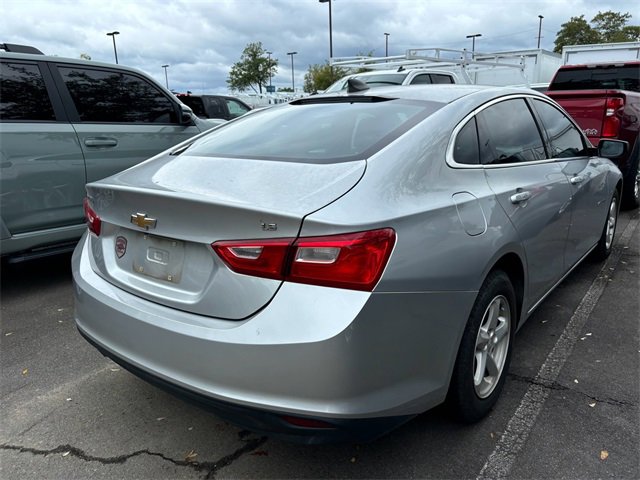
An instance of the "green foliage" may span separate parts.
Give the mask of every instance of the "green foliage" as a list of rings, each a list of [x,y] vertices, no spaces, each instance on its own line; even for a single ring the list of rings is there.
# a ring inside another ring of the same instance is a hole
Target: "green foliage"
[[[267,54],[260,41],[247,44],[239,60],[231,68],[227,82],[231,90],[240,91],[244,91],[250,88],[257,93],[262,93],[262,88],[268,84],[270,76],[273,77],[277,72],[278,59],[267,59]]]
[[[280,87],[276,90],[279,92],[286,92],[293,93],[293,89],[290,87]]]
[[[304,92],[311,93],[326,89],[336,81],[348,74],[348,70],[340,67],[332,66],[327,62],[324,64],[320,64],[310,65],[308,70],[304,78]]]
[[[585,19],[583,14],[578,17],[573,17],[567,22],[562,25],[560,31],[558,31],[554,45],[554,52],[561,53],[563,45],[575,45],[620,42],[636,41],[640,39],[640,27],[627,25],[628,21],[632,18],[632,14],[609,11],[604,12],[600,12],[588,23]]]

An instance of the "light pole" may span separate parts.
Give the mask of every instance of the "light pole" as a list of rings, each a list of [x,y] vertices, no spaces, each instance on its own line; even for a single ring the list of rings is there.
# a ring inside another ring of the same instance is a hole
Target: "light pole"
[[[273,52],[269,51],[267,51],[268,59],[269,75],[269,87],[273,86],[272,85],[272,77],[271,60],[271,56]]]
[[[388,57],[388,41],[390,34],[391,33],[384,33],[385,37],[385,56]]]
[[[538,37],[537,48],[540,49],[541,35],[541,31],[542,21],[544,17],[542,15],[538,15],[539,21],[539,28]]]
[[[471,38],[472,40],[472,58],[474,58],[475,50],[475,41],[476,37],[480,37],[483,35],[479,33],[478,33],[476,34],[467,35],[466,38]]]
[[[168,64],[164,64],[166,65],[162,65],[163,70],[164,69],[166,85],[166,88],[169,89],[168,82],[168,78],[167,69],[170,65]]]
[[[329,5],[329,39],[330,55],[330,59],[333,58],[332,37],[332,1],[330,0],[318,0],[320,4],[321,3],[328,3]]]
[[[119,34],[121,32],[115,31],[111,32],[105,34],[108,36],[111,36],[113,41],[114,52],[115,56],[115,63],[118,64],[118,58],[116,45],[115,36]]]
[[[292,51],[294,52],[286,52],[288,53],[286,54],[291,56],[291,68],[292,74],[291,72],[292,80],[292,89],[294,94],[295,92],[294,72],[294,63],[293,56],[299,52],[295,51]]]

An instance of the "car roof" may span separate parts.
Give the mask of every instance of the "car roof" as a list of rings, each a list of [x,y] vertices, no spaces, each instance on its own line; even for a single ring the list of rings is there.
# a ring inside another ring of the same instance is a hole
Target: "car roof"
[[[34,61],[42,61],[58,63],[70,63],[78,65],[83,65],[97,67],[103,67],[127,71],[148,76],[148,74],[138,69],[120,64],[107,63],[90,60],[86,60],[78,58],[71,58],[48,55],[36,54],[17,53],[0,50],[0,58],[7,59]]]

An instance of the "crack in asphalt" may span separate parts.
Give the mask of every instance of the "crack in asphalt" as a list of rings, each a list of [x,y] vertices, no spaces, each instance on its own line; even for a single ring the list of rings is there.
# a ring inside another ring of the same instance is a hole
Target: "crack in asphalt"
[[[123,464],[132,458],[143,455],[147,455],[160,458],[177,466],[188,467],[198,472],[206,472],[205,479],[213,479],[219,470],[230,465],[243,455],[257,449],[267,441],[267,436],[258,438],[246,440],[246,444],[232,453],[212,462],[201,462],[182,460],[177,460],[158,452],[153,452],[148,449],[138,450],[131,453],[113,457],[101,457],[88,454],[82,449],[67,444],[58,446],[51,449],[39,449],[18,445],[4,444],[0,445],[0,450],[16,451],[19,453],[29,453],[40,456],[46,456],[54,454],[61,454],[73,456],[87,462],[97,462],[104,465],[115,464]]]
[[[566,386],[554,381],[552,382],[542,379],[537,379],[530,377],[523,376],[512,373],[508,373],[508,376],[514,380],[540,386],[549,390],[562,391],[570,391],[600,403],[603,403],[615,406],[632,407],[638,407],[637,403],[609,398],[602,398],[588,394],[582,391]]]

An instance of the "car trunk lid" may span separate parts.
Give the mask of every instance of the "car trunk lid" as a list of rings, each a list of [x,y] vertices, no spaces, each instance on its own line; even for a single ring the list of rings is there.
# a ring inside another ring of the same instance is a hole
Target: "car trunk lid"
[[[355,185],[363,175],[366,164],[364,160],[340,163],[316,164],[285,161],[257,160],[167,155],[87,186],[89,202],[101,220],[100,236],[90,235],[94,270],[105,279],[130,292],[154,302],[192,313],[234,320],[245,318],[266,305],[277,291],[282,281],[239,274],[231,271],[210,247],[215,241],[297,237],[303,218],[335,200]]]

